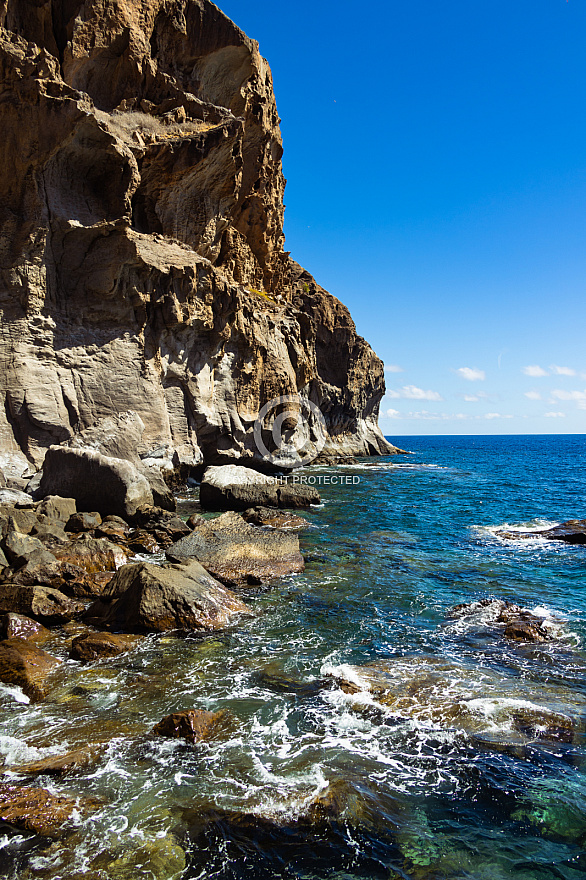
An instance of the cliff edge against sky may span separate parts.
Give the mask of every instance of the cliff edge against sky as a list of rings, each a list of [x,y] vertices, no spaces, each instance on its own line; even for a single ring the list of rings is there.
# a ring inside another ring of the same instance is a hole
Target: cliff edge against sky
[[[105,418],[131,410],[144,422],[140,453],[161,449],[176,465],[250,460],[258,457],[252,430],[260,408],[275,396],[300,392],[322,411],[328,431],[325,453],[349,455],[393,452],[378,428],[378,406],[384,391],[383,365],[356,331],[348,310],[284,252],[282,143],[270,69],[253,42],[209,0],[0,0],[0,296],[1,466],[12,475],[41,466],[47,447],[64,442]]]

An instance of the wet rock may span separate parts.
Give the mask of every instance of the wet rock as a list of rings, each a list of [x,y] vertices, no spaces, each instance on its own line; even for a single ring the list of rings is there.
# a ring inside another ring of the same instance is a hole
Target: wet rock
[[[249,468],[233,465],[207,467],[200,488],[200,503],[204,509],[216,511],[221,510],[231,510],[242,511],[258,505],[277,508],[301,508],[320,503],[320,496],[316,489],[311,487],[279,482],[277,478],[267,476]]]
[[[94,744],[59,755],[49,757],[33,762],[10,768],[17,772],[36,776],[41,775],[62,776],[80,770],[88,768],[94,765],[104,750],[104,744]]]
[[[63,796],[57,796],[42,788],[19,786],[0,783],[0,821],[20,830],[31,832],[44,837],[55,838],[62,836],[74,814],[81,807],[77,800]],[[86,800],[86,805],[91,804]]]
[[[104,658],[117,656],[133,649],[137,644],[138,640],[136,636],[132,637],[126,635],[98,632],[80,635],[73,640],[69,655],[72,659],[84,662],[88,662]]]
[[[489,669],[459,664],[433,657],[397,658],[397,659],[358,666],[342,666],[332,673],[342,690],[351,695],[367,693],[397,719],[409,719],[462,731],[491,747],[499,749],[530,743],[570,743],[580,736],[583,728],[582,714],[586,708],[586,698],[569,689],[544,683],[537,685],[533,682],[502,675]],[[359,700],[355,705],[358,710],[364,703]]]
[[[127,535],[130,529],[125,523],[121,523],[110,521],[105,521],[95,529],[94,533],[96,537],[104,537],[111,541],[120,545],[120,546],[124,546]]]
[[[168,738],[183,739],[192,743],[213,740],[225,734],[234,728],[234,718],[225,710],[214,712],[202,710],[192,710],[174,713],[162,719],[153,729],[154,734]]]
[[[150,878],[150,880],[179,880],[184,876],[187,863],[186,854],[173,834],[166,834],[146,841],[140,846],[130,851],[122,853],[115,858],[99,856],[94,860],[93,865],[103,870],[98,875],[101,880],[105,875],[110,880],[134,880],[139,877]]]
[[[87,620],[97,626],[113,626],[127,632],[182,630],[211,630],[223,628],[238,614],[251,614],[250,609],[236,596],[211,577],[197,562],[192,561],[184,565],[158,566],[146,563],[122,566],[105,589],[102,600],[91,606],[86,615]]]
[[[80,533],[90,531],[101,525],[102,519],[99,513],[95,512],[75,512],[68,520],[65,526],[65,531],[73,533]]]
[[[13,638],[0,642],[0,681],[21,687],[24,693],[33,700],[42,700],[46,694],[46,679],[62,662],[25,639]]]
[[[77,511],[75,498],[67,498],[56,495],[47,495],[39,504],[36,510],[37,516],[42,515],[46,516],[49,520],[65,524]]]
[[[72,449],[60,446],[51,446],[46,453],[43,466],[43,476],[39,490],[40,495],[56,494],[75,498],[78,508],[97,511],[102,515],[114,514],[126,518],[134,515],[138,507],[144,504],[153,504],[153,495],[147,480],[132,463],[103,455],[90,449]]]
[[[254,681],[266,688],[277,693],[285,693],[294,695],[301,698],[314,696],[326,689],[332,688],[332,679],[315,679],[308,681],[302,681],[286,673],[280,668],[267,667],[260,670],[256,670],[253,674]]]
[[[470,628],[502,636],[511,641],[540,643],[554,641],[562,636],[562,623],[552,618],[538,616],[516,604],[504,600],[494,599],[485,599],[473,602],[460,604],[451,610],[449,617],[459,621],[461,628]]]
[[[533,539],[537,537],[543,538],[554,541],[560,541],[571,544],[586,544],[586,520],[571,520],[562,523],[557,526],[543,530],[504,530],[496,532],[499,537],[512,540]]]
[[[305,519],[290,512],[276,510],[272,508],[260,507],[254,507],[246,510],[243,514],[243,519],[247,522],[254,525],[282,529],[300,530],[309,527],[309,522]]]
[[[66,545],[55,548],[54,552],[57,560],[77,566],[89,573],[104,571],[114,571],[127,560],[127,553],[118,545],[111,542],[105,538],[93,538],[87,534],[81,534]]]
[[[160,547],[155,538],[149,533],[145,531],[137,531],[128,537],[127,545],[130,550],[135,553],[146,553],[151,554],[159,552]]]
[[[7,535],[3,543],[5,553],[7,558],[13,566],[19,567],[33,560],[37,564],[50,564],[55,562],[55,556],[45,548],[42,542],[38,539],[21,533],[17,531],[11,531]]]
[[[200,526],[205,522],[205,518],[200,514],[195,513],[190,515],[186,522],[186,524],[190,531]]]
[[[159,539],[159,535],[166,534],[173,541],[177,541],[182,537],[189,534],[190,530],[186,523],[181,520],[180,517],[161,508],[150,505],[146,505],[139,508],[133,518],[134,524],[141,529],[151,532]]]
[[[299,549],[299,538],[290,532],[266,530],[246,523],[238,513],[228,512],[212,520],[206,521],[189,535],[176,543],[166,551],[167,558],[177,562],[187,559],[195,559],[216,578],[229,586],[241,586],[251,582],[263,582],[273,578],[303,571],[304,561]]]
[[[25,615],[49,624],[70,620],[78,615],[84,608],[83,604],[70,598],[58,590],[43,586],[5,583],[0,585],[0,613],[12,612]]]
[[[24,615],[9,612],[0,616],[0,640],[19,638],[18,639],[37,641],[44,640],[50,636],[50,631],[40,623]]]

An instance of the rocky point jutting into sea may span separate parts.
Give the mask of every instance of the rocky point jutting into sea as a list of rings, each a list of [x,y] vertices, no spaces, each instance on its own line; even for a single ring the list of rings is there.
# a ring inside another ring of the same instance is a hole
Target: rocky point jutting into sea
[[[261,407],[276,396],[299,393],[319,406],[328,430],[324,454],[363,455],[393,452],[377,425],[379,403],[384,392],[383,365],[356,331],[348,311],[284,251],[282,144],[271,73],[257,46],[209,0],[114,0],[83,2],[0,0],[0,26],[2,149],[0,153],[0,379],[0,463],[6,475],[15,478],[41,468],[47,448],[70,441],[102,420],[129,411],[144,424],[134,453],[174,467],[249,460],[257,456],[252,427]]]

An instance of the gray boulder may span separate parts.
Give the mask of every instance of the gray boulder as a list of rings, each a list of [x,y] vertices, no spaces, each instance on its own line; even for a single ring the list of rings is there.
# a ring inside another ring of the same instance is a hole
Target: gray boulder
[[[304,569],[304,561],[299,549],[299,539],[297,534],[290,531],[270,530],[251,525],[235,512],[228,512],[212,520],[205,521],[189,535],[173,544],[166,552],[167,558],[174,562],[195,559],[219,580],[231,587],[249,584],[260,584],[272,578],[299,572]]]
[[[75,498],[67,498],[56,495],[48,495],[41,501],[36,510],[37,516],[46,516],[48,520],[65,524],[77,511]]]
[[[314,504],[319,504],[321,499],[317,490],[313,487],[285,482],[287,478],[269,477],[249,468],[236,465],[226,465],[206,468],[200,489],[200,503],[203,508],[209,510],[232,510],[243,511],[256,506],[280,508],[304,508]]]
[[[214,630],[224,628],[236,614],[251,613],[249,608],[240,599],[210,576],[197,562],[192,561],[187,564],[159,566],[143,563],[122,566],[107,586],[99,600],[90,607],[85,616],[88,621],[97,626],[113,627],[128,632],[157,632],[173,630]]]
[[[6,556],[12,565],[19,567],[26,564],[31,561],[42,564],[50,564],[56,561],[55,556],[49,552],[38,538],[23,534],[14,530],[9,532],[4,540],[3,545]]]
[[[34,507],[34,502],[31,496],[24,492],[17,489],[10,489],[6,488],[4,489],[0,489],[0,504],[17,505],[21,505],[24,507]]]
[[[39,496],[56,495],[74,498],[78,508],[98,512],[103,515],[113,514],[131,519],[140,505],[153,505],[153,494],[146,478],[133,464],[120,459],[106,456],[88,449],[72,449],[60,446],[51,446],[46,454],[39,492]]]

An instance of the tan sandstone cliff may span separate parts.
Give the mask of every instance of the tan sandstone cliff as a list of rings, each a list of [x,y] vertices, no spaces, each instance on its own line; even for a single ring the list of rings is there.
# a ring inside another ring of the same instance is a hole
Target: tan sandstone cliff
[[[12,475],[41,465],[48,446],[66,441],[105,418],[126,412],[137,413],[145,427],[139,451],[144,455],[156,448],[177,464],[247,460],[257,456],[252,428],[261,406],[276,395],[299,392],[321,408],[329,432],[325,452],[346,455],[393,451],[377,429],[378,405],[384,392],[383,365],[356,331],[348,311],[284,252],[282,144],[270,70],[253,41],[207,0],[0,0],[0,465]]]

